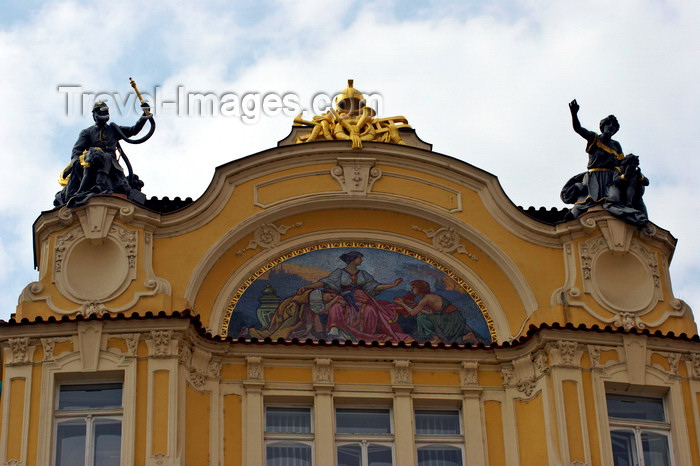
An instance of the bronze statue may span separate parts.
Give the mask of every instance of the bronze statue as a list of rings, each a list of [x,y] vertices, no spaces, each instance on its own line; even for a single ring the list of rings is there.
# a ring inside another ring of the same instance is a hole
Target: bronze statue
[[[614,181],[620,188],[620,193],[625,206],[641,211],[647,217],[647,209],[642,199],[645,189],[649,184],[649,180],[644,176],[639,168],[639,157],[633,154],[629,154],[621,161],[619,169],[614,177]]]
[[[55,195],[54,206],[75,207],[84,204],[92,196],[98,194],[122,194],[131,200],[141,204],[145,203],[145,195],[140,191],[143,183],[133,172],[131,165],[120,144],[121,140],[134,144],[141,143],[150,138],[155,129],[155,123],[148,104],[144,102],[132,80],[132,85],[142,103],[143,113],[135,125],[130,127],[109,123],[109,108],[105,102],[99,101],[95,103],[92,114],[95,125],[82,130],[73,148],[69,165],[63,170],[59,182],[65,187]],[[129,138],[138,134],[147,122],[151,122],[149,132],[142,138],[135,140]],[[129,171],[126,176],[116,154],[121,156]]]
[[[569,105],[574,131],[587,141],[586,151],[589,157],[587,171],[571,178],[561,191],[561,199],[566,203],[574,204],[567,216],[566,220],[576,218],[595,205],[600,205],[614,215],[629,223],[641,227],[645,226],[648,220],[645,206],[641,199],[645,187],[649,183],[639,170],[638,157],[631,154],[625,157],[620,144],[611,137],[619,130],[619,122],[613,114],[600,121],[600,135],[581,126],[578,116],[579,106],[575,99]]]

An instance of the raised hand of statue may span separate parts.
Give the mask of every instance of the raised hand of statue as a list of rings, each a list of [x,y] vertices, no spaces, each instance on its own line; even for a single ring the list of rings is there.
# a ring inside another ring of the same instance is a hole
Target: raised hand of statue
[[[154,116],[153,115],[150,111],[150,105],[146,102],[145,102],[141,104],[141,107],[143,112],[143,116],[150,117]]]
[[[575,115],[577,114],[580,108],[580,107],[575,99],[569,103],[569,107],[572,114]]]

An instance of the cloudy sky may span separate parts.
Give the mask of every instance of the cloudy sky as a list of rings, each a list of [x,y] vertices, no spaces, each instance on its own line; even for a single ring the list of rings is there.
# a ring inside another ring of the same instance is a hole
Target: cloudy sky
[[[571,130],[568,102],[575,97],[581,106],[582,125],[595,131],[601,118],[614,112],[622,126],[616,137],[625,152],[639,154],[643,171],[652,182],[644,197],[653,222],[679,239],[671,267],[675,295],[700,310],[700,239],[695,237],[700,211],[696,186],[700,171],[700,22],[700,2],[694,0],[466,1],[304,1],[229,2],[57,1],[12,0],[0,2],[0,100],[3,110],[0,128],[0,159],[4,168],[0,195],[0,319],[8,319],[24,286],[39,277],[33,268],[31,225],[42,210],[51,210],[58,173],[65,167],[79,130],[93,123],[90,114],[81,111],[80,94],[110,93],[117,100],[110,103],[113,121],[129,125],[136,120],[128,79],[132,75],[144,93],[158,94],[162,102],[174,101],[179,92],[244,97],[254,106],[258,95],[294,95],[301,109],[310,109],[313,96],[337,92],[353,77],[358,90],[381,96],[380,115],[402,115],[433,148],[495,174],[514,204],[564,208],[558,196],[563,182],[586,167],[585,141]],[[291,115],[238,114],[233,106],[209,116],[173,105],[156,107],[158,131],[147,144],[125,148],[148,196],[200,197],[218,165],[273,146],[290,132]]]

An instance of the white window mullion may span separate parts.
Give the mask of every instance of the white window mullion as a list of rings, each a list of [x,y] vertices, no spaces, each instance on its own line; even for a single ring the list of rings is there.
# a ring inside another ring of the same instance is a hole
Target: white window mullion
[[[93,466],[94,452],[94,419],[92,415],[88,414],[85,418],[86,427],[85,462],[85,466]]]

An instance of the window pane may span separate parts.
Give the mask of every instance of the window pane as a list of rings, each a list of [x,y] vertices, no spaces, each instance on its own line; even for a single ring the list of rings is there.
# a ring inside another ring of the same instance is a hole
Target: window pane
[[[311,446],[293,442],[277,442],[266,445],[266,466],[311,466]]]
[[[369,466],[392,466],[392,452],[391,447],[380,445],[369,444],[368,449],[368,460]]]
[[[645,465],[664,466],[670,466],[670,461],[668,439],[665,435],[647,432],[642,432],[641,437]]]
[[[358,433],[373,434],[386,434],[391,433],[391,427],[389,410],[369,410],[347,409],[336,409],[336,429],[337,433],[350,434]]]
[[[458,448],[449,446],[435,445],[429,445],[429,446],[418,448],[418,466],[460,466],[463,464],[462,459],[462,451]]]
[[[122,406],[122,383],[111,383],[108,384],[61,385],[59,393],[59,409],[79,409],[102,408],[118,408]]]
[[[311,417],[309,408],[278,408],[268,407],[266,410],[266,432],[289,433],[311,433]]]
[[[459,411],[438,411],[422,410],[415,413],[416,421],[416,434],[421,435],[460,435]]]
[[[624,431],[618,430],[616,431],[611,431],[612,448],[614,463],[615,466],[638,466],[634,433],[631,431]]]
[[[609,417],[629,419],[655,421],[665,421],[663,400],[658,398],[633,397],[620,395],[613,395],[607,394],[607,406]]]
[[[361,447],[358,445],[345,445],[337,447],[338,466],[361,466],[361,460],[362,456]]]
[[[57,427],[56,450],[56,466],[71,466],[80,465],[85,463],[85,442],[86,428],[85,421],[68,421],[59,423]]]
[[[95,419],[94,460],[94,464],[102,466],[120,466],[121,439],[121,422],[116,420],[106,419]]]

